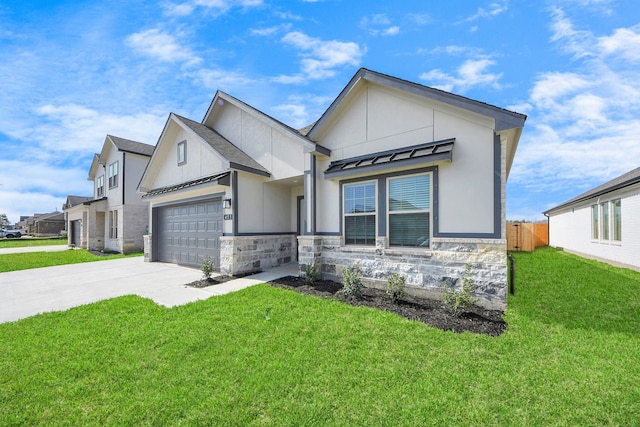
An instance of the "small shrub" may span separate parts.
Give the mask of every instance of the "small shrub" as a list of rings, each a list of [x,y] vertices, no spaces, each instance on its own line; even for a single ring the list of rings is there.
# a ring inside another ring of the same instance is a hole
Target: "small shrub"
[[[203,273],[203,277],[208,280],[211,276],[214,271],[214,265],[213,261],[211,257],[208,256],[203,259],[201,266],[201,270]]]
[[[393,273],[389,275],[387,288],[386,291],[387,295],[394,303],[403,298],[407,295],[405,288],[405,277],[397,273]]]
[[[305,274],[304,278],[306,282],[310,284],[314,284],[319,278],[320,275],[317,267],[317,263],[315,259],[314,260],[312,264],[307,264],[305,268]]]
[[[462,289],[451,289],[448,287],[446,281],[443,285],[443,305],[446,310],[454,316],[458,316],[470,308],[476,301],[472,294],[473,288],[473,280],[471,277],[471,264],[466,265],[465,273],[462,279]]]
[[[354,266],[347,268],[343,269],[343,275],[341,280],[343,287],[342,291],[345,296],[351,298],[360,298],[362,295],[362,289],[363,287],[361,279],[361,272],[359,267],[356,263]]]

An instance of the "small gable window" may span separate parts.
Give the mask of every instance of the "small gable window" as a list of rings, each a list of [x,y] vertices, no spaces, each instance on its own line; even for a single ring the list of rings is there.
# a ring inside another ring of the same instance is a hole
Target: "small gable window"
[[[185,164],[186,164],[187,159],[186,154],[187,156],[186,149],[186,140],[179,142],[177,148],[178,152],[177,153],[178,162],[178,166]]]
[[[109,176],[108,180],[109,188],[117,187],[118,183],[118,163],[117,161],[109,165],[108,170],[108,176]]]
[[[104,196],[104,175],[101,176],[96,179],[96,194],[97,198],[100,198]]]

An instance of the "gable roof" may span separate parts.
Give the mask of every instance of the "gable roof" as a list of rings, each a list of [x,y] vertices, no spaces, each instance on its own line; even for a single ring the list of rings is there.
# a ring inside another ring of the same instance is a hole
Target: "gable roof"
[[[329,156],[330,150],[316,143],[307,137],[306,132],[304,132],[305,128],[298,130],[278,120],[250,105],[220,90],[216,93],[203,119],[202,123],[206,123],[208,119],[212,114],[215,107],[221,100],[231,103],[242,110],[247,112],[271,126],[279,129],[294,136],[306,146],[310,151]]]
[[[261,165],[255,160],[237,147],[221,135],[216,131],[202,124],[178,115],[174,113],[172,115],[176,120],[181,122],[192,130],[212,148],[230,163],[230,167],[233,168],[250,172],[265,176],[271,176],[270,172]]]
[[[543,212],[545,214],[575,205],[589,199],[639,183],[640,183],[640,166],[622,175],[594,188],[571,199],[555,207]]]
[[[508,110],[458,95],[438,89],[405,80],[370,70],[365,68],[361,68],[324,113],[308,132],[307,136],[312,139],[323,125],[349,94],[354,87],[362,80],[368,81],[414,94],[495,119],[495,131],[498,132],[509,129],[522,128],[527,117],[526,115]]]
[[[78,196],[68,195],[67,198],[66,202],[63,206],[63,210],[83,203],[92,199],[93,199],[93,197],[87,196]]]
[[[107,139],[111,140],[116,147],[117,147],[119,151],[142,155],[144,156],[151,157],[155,146],[123,138],[118,137],[111,135],[107,135]]]

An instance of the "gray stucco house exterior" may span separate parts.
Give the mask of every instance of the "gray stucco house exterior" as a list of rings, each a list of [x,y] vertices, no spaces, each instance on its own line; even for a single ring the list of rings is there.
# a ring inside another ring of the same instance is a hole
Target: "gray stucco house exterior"
[[[526,117],[509,110],[362,68],[358,71],[321,117],[313,125],[298,131],[222,91],[216,93],[201,123],[171,113],[140,182],[139,192],[148,204],[149,234],[145,236],[145,256],[148,261],[174,262],[198,267],[208,255],[221,272],[235,274],[264,269],[290,262],[298,262],[301,270],[314,261],[325,278],[339,279],[342,269],[358,263],[368,285],[383,286],[391,272],[405,275],[409,293],[439,297],[443,282],[459,283],[469,263],[472,268],[475,295],[486,308],[505,309],[507,288],[505,191],[506,183]]]

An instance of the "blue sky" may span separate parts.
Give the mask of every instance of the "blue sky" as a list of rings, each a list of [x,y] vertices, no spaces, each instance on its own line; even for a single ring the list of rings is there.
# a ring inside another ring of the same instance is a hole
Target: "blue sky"
[[[302,127],[316,120],[361,66],[529,115],[507,186],[507,219],[543,219],[541,212],[640,165],[640,4],[637,0],[427,1],[294,0],[54,1],[0,1],[0,209],[13,223],[21,216],[60,210],[67,195],[92,195],[92,188],[87,176],[93,153],[100,151],[107,133],[155,145],[170,111],[200,121],[218,88],[294,127]]]

